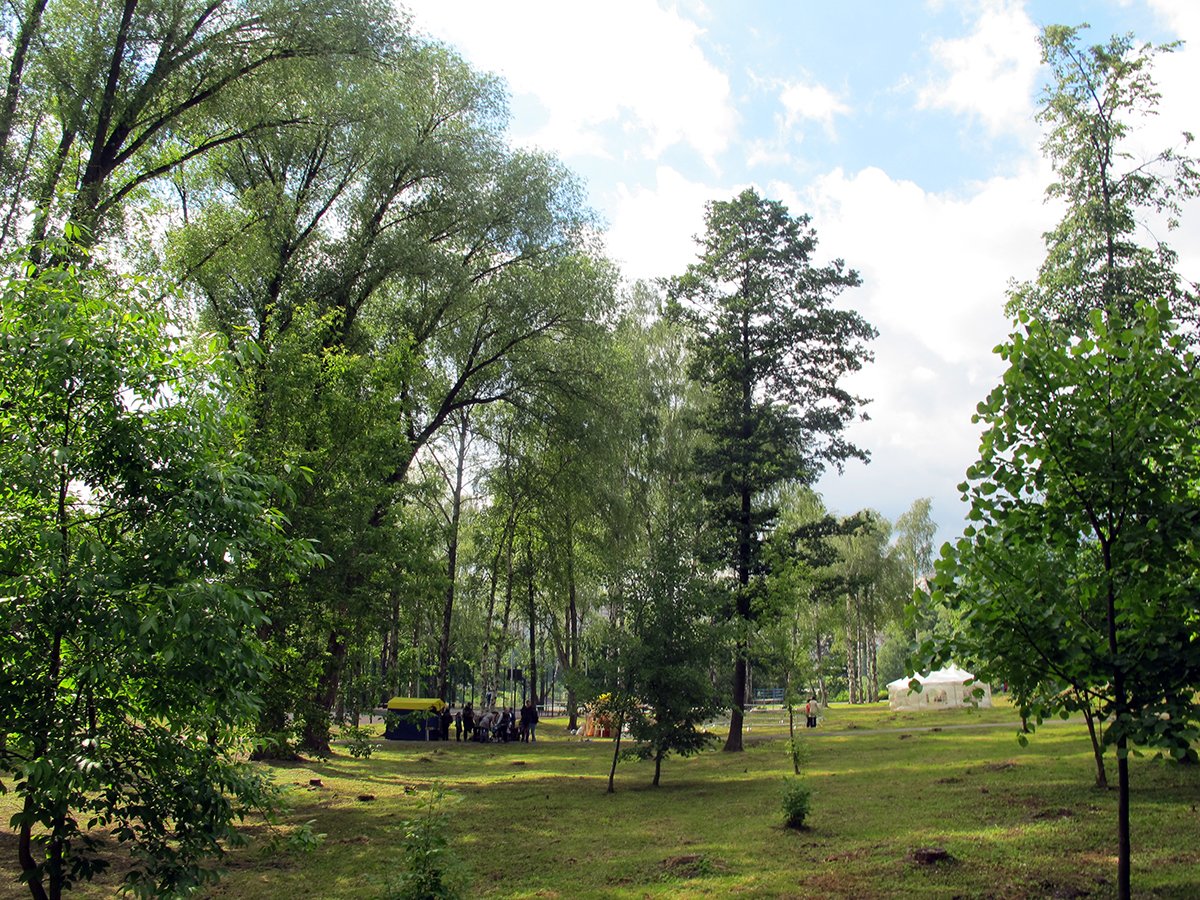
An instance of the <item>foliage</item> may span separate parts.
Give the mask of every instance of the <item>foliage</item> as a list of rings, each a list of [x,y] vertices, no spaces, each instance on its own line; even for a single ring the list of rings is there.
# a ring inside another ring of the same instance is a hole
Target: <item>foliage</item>
[[[230,384],[231,366],[219,340],[183,344],[174,325],[154,308],[152,285],[108,273],[96,266],[56,265],[45,268],[10,261],[0,289],[0,495],[0,654],[6,676],[0,689],[0,758],[23,805],[13,820],[25,879],[52,895],[102,868],[88,831],[107,826],[139,862],[126,881],[139,892],[182,890],[210,876],[202,862],[235,835],[230,824],[247,808],[269,803],[271,794],[258,772],[232,762],[255,706],[264,664],[255,631],[263,624],[262,595],[251,586],[254,569],[265,554],[288,562],[279,571],[285,578],[313,560],[307,543],[282,539],[284,520],[267,499],[278,486],[255,471],[255,461],[241,449]],[[57,258],[78,256],[77,249],[51,248]],[[42,861],[35,860],[34,845],[46,848]]]
[[[796,829],[803,828],[808,815],[811,810],[811,790],[805,786],[799,779],[788,779],[785,783],[782,804],[785,815],[785,822],[788,827]]]
[[[931,517],[931,499],[926,497],[915,500],[908,510],[898,518],[895,524],[896,542],[897,550],[911,572],[914,585],[921,576],[931,573],[934,559],[934,546],[933,541],[938,527]]]
[[[252,0],[148,0],[120,4],[38,0],[19,12],[4,7],[5,36],[13,41],[3,105],[0,109],[0,180],[10,203],[4,236],[28,228],[23,238],[37,242],[72,222],[87,242],[136,225],[135,212],[152,208],[163,182],[189,165],[201,166],[213,151],[243,142],[251,135],[295,125],[298,120],[272,105],[253,102],[258,94],[272,95],[285,82],[300,90],[323,81],[352,57],[380,55],[394,34],[382,5],[368,0],[305,0],[294,3]]]
[[[369,759],[374,750],[373,732],[367,728],[359,725],[343,726],[342,733],[347,743],[349,753],[356,759]]]
[[[1195,298],[1184,291],[1174,270],[1176,254],[1154,235],[1162,218],[1167,229],[1177,227],[1180,204],[1200,191],[1200,172],[1195,159],[1179,149],[1167,148],[1147,158],[1125,146],[1137,122],[1153,115],[1158,98],[1151,72],[1155,57],[1173,51],[1177,45],[1137,45],[1132,35],[1113,36],[1106,44],[1080,47],[1081,29],[1053,24],[1040,37],[1043,61],[1052,71],[1037,119],[1048,129],[1042,150],[1053,161],[1056,178],[1046,193],[1066,204],[1066,215],[1046,236],[1047,254],[1035,281],[1015,287],[1007,309],[1014,315],[1021,310],[1061,322],[1073,329],[1085,328],[1091,310],[1114,311],[1129,318],[1138,299],[1166,299],[1180,321],[1195,317]],[[1180,138],[1184,148],[1192,142],[1192,134],[1184,133]],[[1151,235],[1152,247],[1141,244],[1143,236]]]
[[[701,727],[716,714],[722,705],[710,675],[722,643],[717,627],[706,607],[710,604],[704,586],[682,567],[660,556],[652,558],[650,571],[644,572],[629,601],[630,634],[621,660],[628,674],[626,695],[637,699],[630,712],[629,727],[635,745],[626,752],[628,756],[655,761],[654,785],[659,785],[661,762],[672,753],[685,757],[699,753],[716,739]]]
[[[1200,473],[1190,430],[1200,403],[1194,357],[1173,327],[1166,303],[1137,305],[1133,322],[1093,312],[1090,333],[1066,347],[1055,330],[1029,319],[1000,351],[1010,366],[1002,384],[980,405],[979,420],[986,424],[980,461],[971,468],[964,492],[971,506],[969,533],[939,561],[935,595],[958,613],[953,633],[941,635],[940,658],[978,659],[986,676],[1014,683],[1029,712],[1040,717],[1070,706],[1069,687],[1090,698],[1106,722],[1105,743],[1123,747],[1126,741],[1163,748],[1178,758],[1193,757],[1200,669],[1193,598],[1200,505],[1194,492]],[[1043,681],[1058,685],[1060,691],[1033,691]]]
[[[1053,75],[1040,115],[1050,128],[1045,146],[1059,177],[1049,192],[1066,200],[1066,215],[1047,237],[1048,253],[1036,283],[1014,287],[1009,308],[1018,313],[1018,330],[997,351],[1009,365],[1002,382],[979,406],[976,420],[985,424],[979,458],[962,487],[973,524],[939,562],[933,599],[951,613],[922,649],[923,665],[955,657],[975,665],[981,676],[1011,682],[1026,715],[1085,710],[1102,781],[1102,747],[1116,745],[1118,774],[1118,893],[1129,897],[1131,867],[1128,754],[1133,744],[1162,748],[1178,759],[1195,759],[1200,717],[1200,639],[1194,598],[1200,521],[1200,460],[1196,456],[1194,426],[1200,405],[1195,359],[1179,320],[1194,313],[1194,300],[1179,289],[1172,253],[1161,244],[1145,249],[1133,239],[1140,215],[1175,212],[1179,199],[1196,194],[1200,178],[1190,158],[1167,152],[1136,166],[1122,146],[1131,116],[1151,112],[1157,98],[1149,71],[1155,48],[1134,48],[1130,37],[1081,51],[1076,30],[1053,25],[1043,33],[1042,48]],[[1104,726],[1102,741],[1094,734],[1092,712]]]
[[[403,832],[404,869],[396,879],[390,881],[384,895],[389,900],[452,900],[463,895],[458,883],[457,861],[449,846],[449,819],[442,807],[445,795],[441,787],[431,788],[419,817],[405,820],[401,824]]]
[[[714,543],[711,554],[732,573],[733,617],[746,632],[753,617],[753,597],[762,590],[762,540],[777,516],[772,494],[789,481],[812,483],[828,463],[840,467],[847,458],[867,459],[843,434],[864,401],[845,390],[840,381],[871,358],[865,345],[876,333],[857,313],[833,305],[844,289],[859,285],[858,275],[838,260],[821,267],[812,263],[817,241],[808,216],[792,217],[781,202],[766,200],[749,188],[732,200],[708,205],[699,260],[671,285],[671,298],[694,329],[689,375],[707,386],[709,397],[697,420],[707,440],[696,452],[696,464],[704,479]],[[739,638],[734,680],[732,723],[725,749],[740,750],[747,667],[747,635]]]
[[[793,766],[793,770],[796,775],[800,775],[809,764],[812,757],[811,747],[805,738],[794,734],[788,741],[788,749]]]

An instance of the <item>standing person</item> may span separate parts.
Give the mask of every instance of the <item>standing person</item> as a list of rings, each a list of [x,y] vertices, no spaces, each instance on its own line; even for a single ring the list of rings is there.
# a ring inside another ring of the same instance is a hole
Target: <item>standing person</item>
[[[463,728],[462,710],[458,710],[454,716],[455,738],[455,742],[460,742]]]
[[[442,739],[445,741],[450,741],[450,732],[453,721],[453,717],[448,705],[443,708],[440,719],[442,735]]]
[[[498,724],[498,735],[506,744],[509,739],[510,714],[508,708],[502,708]]]
[[[520,712],[520,738],[521,742],[528,742],[530,735],[530,714],[531,702],[527,700]]]
[[[539,718],[536,706],[531,699],[528,703],[530,715],[529,728],[530,742],[536,742],[536,728]]]
[[[471,702],[468,702],[465,706],[462,713],[462,718],[464,730],[466,734],[466,740],[471,740],[473,735],[474,721],[474,713]]]
[[[520,735],[519,726],[519,721],[515,707],[509,707],[509,722],[510,738],[514,743],[518,740]]]

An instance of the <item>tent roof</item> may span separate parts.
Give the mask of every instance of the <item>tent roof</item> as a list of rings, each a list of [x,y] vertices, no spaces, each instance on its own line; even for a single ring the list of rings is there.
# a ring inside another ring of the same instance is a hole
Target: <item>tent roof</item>
[[[421,698],[393,697],[388,701],[387,708],[394,711],[421,711],[440,712],[446,705],[443,701],[437,698]]]
[[[907,676],[891,682],[887,685],[888,689],[908,690],[910,681],[914,679],[923,685],[940,684],[960,684],[970,679],[974,679],[974,675],[952,664],[945,668],[931,672],[927,675],[918,674],[913,676]]]

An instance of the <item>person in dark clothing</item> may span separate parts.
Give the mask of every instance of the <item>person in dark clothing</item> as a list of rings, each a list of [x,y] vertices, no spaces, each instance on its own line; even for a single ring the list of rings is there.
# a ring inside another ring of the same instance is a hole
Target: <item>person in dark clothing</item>
[[[499,718],[497,729],[497,735],[503,742],[507,743],[509,739],[509,729],[511,720],[508,708],[503,708]]]
[[[442,736],[443,741],[450,741],[450,733],[453,722],[453,717],[450,711],[450,707],[448,706],[443,708],[440,719]]]
[[[462,721],[464,730],[467,736],[467,740],[472,740],[474,729],[474,713],[471,702],[467,702],[462,712]]]
[[[523,705],[519,715],[519,720],[520,742],[528,742],[529,734],[529,704],[528,701]]]
[[[462,711],[460,710],[454,714],[455,740],[456,742],[460,742],[462,734],[463,726]]]
[[[535,730],[538,719],[538,714],[535,706],[532,700],[528,700],[521,710],[520,716],[521,738],[522,742],[536,742]]]

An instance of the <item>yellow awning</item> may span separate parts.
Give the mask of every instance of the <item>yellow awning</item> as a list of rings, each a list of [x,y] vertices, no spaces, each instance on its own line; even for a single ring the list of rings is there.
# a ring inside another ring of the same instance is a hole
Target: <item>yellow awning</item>
[[[392,711],[424,711],[440,713],[446,706],[445,702],[437,698],[422,698],[394,697],[388,701],[387,708]]]

